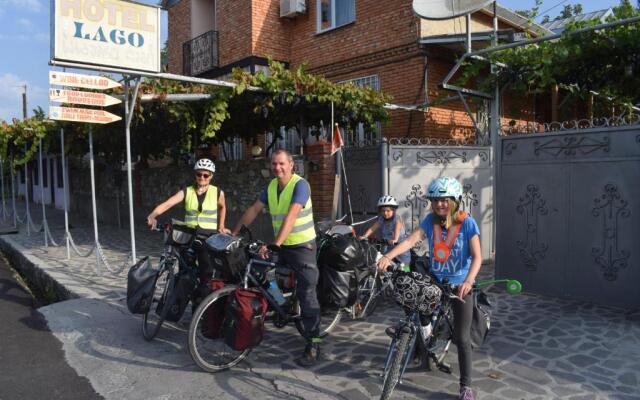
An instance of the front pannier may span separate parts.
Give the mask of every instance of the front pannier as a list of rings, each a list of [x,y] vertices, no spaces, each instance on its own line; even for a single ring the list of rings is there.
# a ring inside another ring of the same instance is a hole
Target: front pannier
[[[149,311],[151,305],[154,290],[159,270],[153,269],[149,257],[145,257],[131,267],[128,273],[127,280],[127,306],[130,312],[134,314],[143,314]]]
[[[399,272],[394,281],[394,300],[400,305],[411,310],[415,310],[427,314],[433,312],[439,304],[442,294],[442,290],[434,284],[430,276],[414,272]]]
[[[207,239],[205,244],[210,253],[212,263],[216,269],[222,272],[223,276],[236,277],[243,274],[248,263],[248,256],[242,238],[232,236],[224,234],[214,234]]]

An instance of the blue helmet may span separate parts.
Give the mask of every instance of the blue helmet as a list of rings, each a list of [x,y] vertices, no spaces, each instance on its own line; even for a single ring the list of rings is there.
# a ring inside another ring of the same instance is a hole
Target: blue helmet
[[[450,197],[456,200],[461,200],[463,192],[463,187],[457,179],[450,177],[441,177],[432,181],[428,188],[427,194],[427,198],[437,198]]]

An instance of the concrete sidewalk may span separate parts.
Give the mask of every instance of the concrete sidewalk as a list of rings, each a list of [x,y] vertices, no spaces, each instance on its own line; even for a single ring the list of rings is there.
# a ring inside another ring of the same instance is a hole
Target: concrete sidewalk
[[[214,374],[200,372],[187,353],[185,326],[167,325],[153,342],[142,340],[140,318],[127,313],[125,302],[126,271],[115,275],[102,268],[100,276],[95,271],[95,254],[85,259],[73,254],[67,261],[65,248],[45,247],[42,233],[26,235],[22,228],[19,234],[0,236],[0,245],[12,262],[55,295],[66,300],[38,309],[46,318],[51,330],[62,343],[68,363],[82,376],[87,377],[96,391],[107,399],[246,399],[264,398],[347,399],[377,398],[381,390],[380,374],[389,341],[383,330],[400,316],[401,312],[394,304],[386,304],[366,321],[351,321],[346,317],[323,345],[325,361],[310,370],[299,369],[292,361],[302,351],[303,342],[293,327],[281,329],[268,325],[265,340],[240,364],[232,370]],[[474,353],[474,386],[480,399],[640,399],[640,312],[599,306],[582,302],[525,294],[512,297],[495,288],[490,295],[494,303],[491,334],[486,345]],[[405,376],[404,383],[395,390],[395,399],[454,399],[458,388],[455,349],[453,345],[448,359],[453,365],[453,375],[412,369]],[[101,226],[100,237],[108,262],[114,266],[123,265],[128,251],[129,231]],[[162,236],[141,230],[137,234],[138,256],[159,254],[162,248]],[[82,251],[89,250],[93,237],[93,228],[76,224],[72,234]],[[63,234],[61,212],[48,209],[53,236],[60,244]],[[482,274],[492,275],[490,266]],[[34,220],[40,221],[39,207]]]

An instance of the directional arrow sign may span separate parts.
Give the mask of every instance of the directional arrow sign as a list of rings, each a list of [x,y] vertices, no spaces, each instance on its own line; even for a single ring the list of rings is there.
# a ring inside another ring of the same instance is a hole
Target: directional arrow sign
[[[121,120],[121,117],[102,110],[66,107],[49,106],[49,118],[55,120],[61,120],[77,122],[82,122],[104,124]]]
[[[49,89],[49,97],[50,101],[57,102],[76,104],[95,106],[108,106],[121,103],[121,100],[102,93],[78,91],[59,89]]]
[[[121,84],[108,78],[99,76],[51,71],[49,73],[49,83],[55,85],[69,86],[92,89],[108,89],[122,86]]]

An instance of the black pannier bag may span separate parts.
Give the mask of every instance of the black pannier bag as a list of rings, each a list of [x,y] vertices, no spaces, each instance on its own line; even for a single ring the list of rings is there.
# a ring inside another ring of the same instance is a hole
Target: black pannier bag
[[[491,306],[487,294],[481,291],[472,294],[473,301],[473,309],[471,329],[470,336],[473,349],[480,347],[485,342],[490,329],[490,317],[491,315],[490,310]]]
[[[143,314],[149,311],[151,305],[154,290],[159,271],[153,268],[148,256],[143,258],[130,268],[127,277],[127,306],[130,312],[134,314]]]
[[[239,288],[229,295],[229,300],[226,306],[225,315],[222,328],[222,333],[225,342],[228,346],[237,351],[243,351],[247,348],[257,346],[262,340],[264,333],[264,325],[268,304],[262,293],[255,289],[241,289]]]
[[[243,274],[248,262],[248,258],[242,238],[223,234],[215,234],[206,239],[205,246],[209,251],[212,263],[216,269],[222,272],[224,276],[238,277],[239,275]]]
[[[318,292],[320,302],[322,307],[337,308],[349,307],[354,304],[357,298],[357,292],[358,288],[356,274],[355,270],[340,271],[323,264],[320,268],[320,278]]]
[[[331,266],[334,270],[343,271],[349,271],[358,266],[363,264],[365,255],[360,241],[352,235],[332,235],[321,246],[319,258],[319,264]]]
[[[173,287],[168,296],[166,304],[169,308],[164,319],[173,322],[179,321],[190,299],[191,295],[194,291],[198,282],[196,273],[193,269],[190,268],[184,269],[176,274]],[[162,310],[159,305],[158,311]]]

